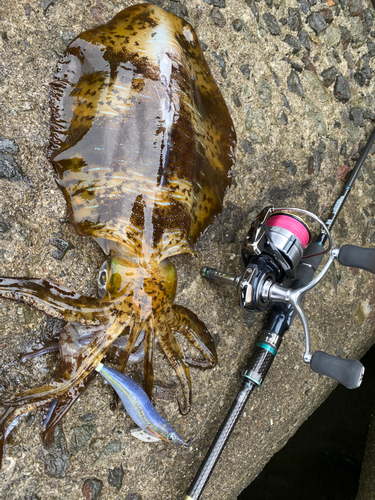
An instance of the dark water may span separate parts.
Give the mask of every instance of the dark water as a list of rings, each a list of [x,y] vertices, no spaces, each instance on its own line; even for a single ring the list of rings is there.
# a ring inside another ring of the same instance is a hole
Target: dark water
[[[241,493],[237,500],[355,500],[358,488],[361,468],[371,416],[375,411],[375,345],[361,360],[365,367],[365,376],[360,389],[349,390],[340,385],[318,409],[301,427],[282,450],[273,457],[262,472],[250,486]]]

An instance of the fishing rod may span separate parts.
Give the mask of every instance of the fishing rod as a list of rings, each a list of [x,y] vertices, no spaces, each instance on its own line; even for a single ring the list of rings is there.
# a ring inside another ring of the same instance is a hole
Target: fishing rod
[[[239,276],[224,272],[208,267],[202,268],[201,274],[204,278],[234,285],[237,290],[237,300],[240,306],[250,311],[260,312],[270,309],[270,316],[248,360],[246,368],[242,375],[242,385],[185,497],[185,500],[198,500],[254,388],[261,386],[272,364],[283,339],[283,335],[290,327],[296,315],[302,320],[305,336],[305,350],[302,361],[310,364],[311,369],[315,372],[332,378],[350,389],[359,388],[364,374],[364,366],[357,360],[340,358],[321,351],[310,354],[310,339],[308,322],[301,306],[305,294],[319,283],[325,275],[336,258],[341,265],[364,269],[375,274],[375,249],[363,248],[351,245],[344,245],[341,249],[332,247],[331,230],[359,173],[361,168],[375,141],[375,129],[374,129],[325,223],[318,217],[307,210],[292,208],[281,208],[267,207],[261,211],[252,223],[243,243],[241,254],[246,270]],[[309,225],[304,221],[308,216],[320,224],[321,229],[317,240],[313,243]],[[329,259],[318,275],[314,278],[315,273],[323,259],[324,255],[329,252]],[[323,248],[328,239],[328,248]]]

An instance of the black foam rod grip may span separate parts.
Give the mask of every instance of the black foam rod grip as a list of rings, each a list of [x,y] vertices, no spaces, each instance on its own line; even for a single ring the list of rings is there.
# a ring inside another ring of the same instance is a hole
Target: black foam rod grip
[[[360,386],[364,372],[364,367],[360,361],[352,359],[339,358],[326,353],[322,351],[317,351],[312,355],[311,362],[311,369],[315,372],[319,374],[325,375],[336,380],[349,389],[354,389]]]
[[[364,248],[351,245],[344,245],[341,249],[339,255],[338,260],[340,264],[351,267],[363,269],[372,273],[375,274],[375,248]]]

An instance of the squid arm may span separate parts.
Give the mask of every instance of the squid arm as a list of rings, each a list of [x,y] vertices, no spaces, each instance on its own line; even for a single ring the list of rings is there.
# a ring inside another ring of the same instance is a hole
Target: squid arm
[[[113,305],[112,303],[100,302],[97,298],[93,298],[81,295],[60,284],[56,284],[49,280],[43,279],[21,278],[0,278],[0,297],[23,302],[35,308],[44,312],[48,315],[61,320],[88,325],[96,325],[108,323],[108,311]]]

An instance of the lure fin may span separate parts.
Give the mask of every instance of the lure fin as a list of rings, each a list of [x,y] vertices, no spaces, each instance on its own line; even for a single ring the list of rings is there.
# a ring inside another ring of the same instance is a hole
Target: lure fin
[[[156,442],[161,441],[161,438],[160,438],[153,434],[151,434],[147,431],[145,431],[138,427],[136,427],[132,429],[131,428],[130,432],[132,436],[144,442]]]

